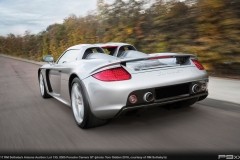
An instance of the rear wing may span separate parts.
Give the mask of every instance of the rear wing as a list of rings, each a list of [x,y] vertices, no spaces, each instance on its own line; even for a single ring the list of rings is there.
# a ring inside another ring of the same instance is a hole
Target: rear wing
[[[188,61],[191,59],[197,59],[197,57],[191,54],[156,54],[146,57],[138,58],[134,58],[122,59],[110,61],[109,62],[108,64],[101,65],[94,68],[90,73],[90,75],[108,68],[113,68],[123,66],[130,68],[132,68],[135,70],[149,69],[153,68],[162,67],[174,66],[179,65],[177,66],[183,65],[187,65],[192,64]],[[162,63],[158,60],[167,60],[168,58],[171,62],[171,64],[166,63]],[[174,61],[171,60],[175,59],[174,60]]]
[[[160,59],[175,58],[179,59],[184,58],[188,58],[193,57],[191,58],[195,58],[197,57],[191,54],[171,54],[167,55],[169,54],[160,55],[158,54],[156,55],[151,56],[151,55],[148,57],[137,58],[133,58],[125,59],[121,60],[121,63],[127,62],[131,62],[145,60],[149,60]]]

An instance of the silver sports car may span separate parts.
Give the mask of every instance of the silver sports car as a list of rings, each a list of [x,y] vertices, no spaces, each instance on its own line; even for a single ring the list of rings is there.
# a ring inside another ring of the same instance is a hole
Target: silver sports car
[[[52,56],[46,56],[42,59],[49,63],[39,68],[38,73],[40,92],[43,98],[53,97],[72,108],[73,113],[75,120],[79,127],[84,128],[94,127],[105,124],[108,119],[125,115],[143,112],[148,107],[172,105],[179,107],[189,106],[198,101],[205,99],[208,94],[207,85],[208,87],[208,75],[207,73],[194,55],[188,54],[164,53],[147,54],[137,51],[135,47],[129,44],[121,43],[107,43],[105,44],[83,44],[70,47],[61,55],[55,63]],[[107,54],[108,50],[111,53]]]

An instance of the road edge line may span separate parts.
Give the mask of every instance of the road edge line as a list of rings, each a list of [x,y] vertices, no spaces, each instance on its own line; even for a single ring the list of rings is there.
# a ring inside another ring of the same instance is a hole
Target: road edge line
[[[34,60],[29,60],[25,59],[12,56],[3,54],[0,54],[0,56],[7,58],[8,58],[21,61],[30,63],[35,64],[41,66],[45,64],[46,64],[48,63],[33,61]]]

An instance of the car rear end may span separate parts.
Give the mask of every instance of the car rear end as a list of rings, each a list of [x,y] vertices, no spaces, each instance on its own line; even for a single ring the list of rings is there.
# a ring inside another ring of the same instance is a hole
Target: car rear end
[[[160,106],[167,104],[183,102],[192,99],[201,100],[207,97],[208,93],[207,87],[208,85],[208,75],[195,56],[189,55],[182,55],[174,54],[163,55],[159,55],[151,56],[143,58],[122,60],[121,62],[112,64],[114,65],[107,65],[96,70],[87,78],[83,80],[88,94],[88,98],[92,112],[98,118],[106,119],[120,116],[132,111],[133,110],[139,110],[148,107]]]

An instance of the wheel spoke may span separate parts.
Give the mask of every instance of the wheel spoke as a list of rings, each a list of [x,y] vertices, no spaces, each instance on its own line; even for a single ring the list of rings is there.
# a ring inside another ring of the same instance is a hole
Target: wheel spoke
[[[83,118],[84,112],[84,110],[83,105],[79,105],[79,114],[81,117],[82,118]]]
[[[44,95],[44,86],[42,74],[40,74],[40,79],[39,82],[40,80],[39,86],[40,84],[40,90],[42,95]]]
[[[84,107],[81,91],[78,84],[76,83],[74,83],[72,89],[72,107],[75,118],[78,123],[81,123],[83,121],[84,113]]]

